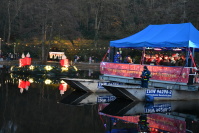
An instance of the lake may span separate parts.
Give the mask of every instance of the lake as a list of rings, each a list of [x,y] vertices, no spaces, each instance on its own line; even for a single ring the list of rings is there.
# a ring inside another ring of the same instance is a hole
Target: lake
[[[0,100],[0,133],[136,133],[141,131],[145,132],[149,131],[158,132],[184,133],[188,132],[199,133],[199,101],[170,101],[149,103],[128,101],[123,99],[117,99],[109,93],[86,93],[77,91],[69,86],[68,85],[66,90],[60,90],[61,81],[59,77],[49,77],[45,75],[36,76],[36,77],[29,75],[22,75],[10,74],[4,68],[1,72],[1,78],[0,83],[1,87]],[[89,69],[90,70],[80,70],[76,75],[68,76],[71,78],[98,79],[101,72]]]

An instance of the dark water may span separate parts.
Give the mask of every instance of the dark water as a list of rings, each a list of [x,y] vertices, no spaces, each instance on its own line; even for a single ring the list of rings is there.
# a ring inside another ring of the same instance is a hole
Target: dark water
[[[0,83],[1,87],[0,94],[0,133],[135,133],[139,131],[155,130],[160,132],[168,132],[181,133],[190,132],[199,133],[199,101],[189,101],[167,102],[141,103],[136,103],[131,101],[127,101],[119,99],[115,99],[115,97],[109,94],[92,94],[75,91],[75,88],[68,87],[62,96],[59,89],[61,81],[59,77],[53,77],[42,76],[34,77],[30,75],[11,75],[4,70],[1,73],[1,78]],[[99,79],[99,71],[89,70],[82,70],[77,74],[70,77],[93,79]],[[28,90],[23,89],[23,93],[19,88],[19,81],[28,81],[30,78],[34,81],[30,83]],[[51,82],[45,83],[46,79]]]

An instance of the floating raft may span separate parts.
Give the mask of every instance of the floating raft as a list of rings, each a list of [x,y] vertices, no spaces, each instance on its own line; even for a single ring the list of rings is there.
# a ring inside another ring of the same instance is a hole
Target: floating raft
[[[104,85],[102,86],[106,89],[111,93],[118,98],[126,99],[134,101],[145,101],[149,100],[159,101],[178,100],[199,100],[199,92],[198,90],[194,91],[180,90],[175,89],[157,88],[151,87],[153,88],[143,88],[131,86],[117,85]]]
[[[79,91],[90,92],[94,93],[99,92],[109,92],[102,86],[105,85],[119,85],[124,83],[121,83],[107,81],[94,79],[85,79],[69,78],[60,78],[63,80],[72,87]]]

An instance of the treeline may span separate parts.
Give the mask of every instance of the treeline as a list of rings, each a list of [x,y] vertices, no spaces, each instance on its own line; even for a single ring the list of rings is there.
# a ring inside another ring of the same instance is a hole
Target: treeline
[[[178,23],[191,22],[199,30],[199,0],[30,0],[1,0],[0,9],[0,38],[2,38],[4,44],[21,43],[35,43],[44,44],[41,46],[42,52],[46,49],[45,45],[48,44],[49,49],[51,44],[55,44],[55,40],[59,42],[62,40],[69,40],[72,47],[76,46],[75,40],[84,39],[92,40],[92,47],[96,48],[101,46],[100,40],[104,40],[108,41],[122,38],[133,34],[143,29],[150,24]],[[42,53],[42,58],[44,58],[46,51]]]

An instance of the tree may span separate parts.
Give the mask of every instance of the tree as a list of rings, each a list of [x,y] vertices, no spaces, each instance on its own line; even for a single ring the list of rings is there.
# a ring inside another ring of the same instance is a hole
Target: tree
[[[10,38],[11,34],[12,24],[17,17],[19,13],[22,6],[22,2],[24,1],[20,0],[13,0],[15,1],[8,0],[7,7],[7,14],[8,18],[6,19],[8,19],[7,23],[8,21],[8,30],[7,43],[10,44]]]

